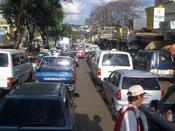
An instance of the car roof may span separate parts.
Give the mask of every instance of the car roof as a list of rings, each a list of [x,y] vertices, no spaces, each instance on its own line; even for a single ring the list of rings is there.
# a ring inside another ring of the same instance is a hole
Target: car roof
[[[103,53],[110,53],[123,54],[130,54],[127,52],[120,51],[112,50],[101,50],[98,52]]]
[[[155,78],[157,77],[149,72],[140,70],[117,70],[117,73],[118,71],[121,75],[122,73],[122,76],[127,77],[148,77]]]
[[[29,83],[25,83],[18,88],[13,91],[8,95],[12,96],[58,96],[58,95],[61,90],[61,83],[56,83],[40,82],[27,82]]]
[[[70,59],[70,57],[66,56],[45,56],[42,58],[66,58]]]
[[[10,54],[17,53],[24,53],[24,51],[13,49],[0,49],[0,52],[3,53],[12,53]]]
[[[168,51],[160,50],[139,50],[138,52],[151,53],[158,53],[165,52],[170,53]]]

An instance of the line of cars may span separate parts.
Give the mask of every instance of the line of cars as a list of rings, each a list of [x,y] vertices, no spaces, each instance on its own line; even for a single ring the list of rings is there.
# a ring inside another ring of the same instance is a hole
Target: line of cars
[[[2,49],[0,52],[0,69],[2,73],[0,75],[0,79],[1,83],[0,88],[4,90],[8,90],[8,93],[1,99],[0,106],[0,130],[4,131],[9,130],[13,131],[18,130],[37,130],[39,131],[44,130],[73,131],[77,130],[74,115],[75,111],[75,106],[73,102],[73,98],[80,96],[75,92],[76,70],[76,61],[72,57],[68,56],[52,56],[47,52],[43,51],[41,52],[33,53],[32,57],[26,57],[25,53],[21,51],[17,50]],[[25,82],[32,77],[33,82],[27,83]],[[32,62],[37,64],[34,65],[35,69],[31,67]]]
[[[122,106],[128,104],[127,96],[127,92],[129,87],[136,84],[142,85],[146,93],[144,97],[143,107],[141,109],[142,115],[144,111],[145,112],[150,127],[147,127],[151,130],[157,129],[161,129],[158,124],[163,124],[158,122],[156,118],[157,124],[151,123],[150,122],[152,118],[150,112],[150,104],[154,101],[159,101],[164,98],[165,92],[163,92],[159,79],[161,77],[170,78],[174,78],[174,69],[172,72],[172,65],[173,63],[171,55],[165,52],[157,51],[147,51],[150,52],[155,52],[152,57],[150,53],[146,53],[150,55],[150,57],[146,59],[142,58],[138,58],[138,54],[135,54],[135,58],[143,61],[142,65],[146,67],[150,63],[152,69],[146,68],[149,70],[143,69],[145,68],[139,69],[135,68],[135,64],[142,64],[135,61],[133,56],[126,52],[116,51],[106,51],[102,50],[100,51],[96,51],[89,53],[87,61],[92,73],[91,72],[92,79],[100,90],[101,95],[107,104],[111,112],[113,118],[116,118],[119,110]],[[154,68],[157,72],[151,72]],[[175,103],[175,95],[173,100]],[[158,72],[160,74],[154,74]],[[151,127],[150,124],[154,124]],[[147,55],[142,55],[145,57]],[[168,108],[170,107],[165,106]],[[163,120],[167,121],[166,119]]]

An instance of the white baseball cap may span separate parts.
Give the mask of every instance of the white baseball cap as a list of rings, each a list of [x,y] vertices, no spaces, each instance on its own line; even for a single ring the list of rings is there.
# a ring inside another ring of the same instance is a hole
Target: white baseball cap
[[[137,96],[143,94],[145,94],[143,87],[140,85],[132,85],[129,89],[127,95],[130,96]]]

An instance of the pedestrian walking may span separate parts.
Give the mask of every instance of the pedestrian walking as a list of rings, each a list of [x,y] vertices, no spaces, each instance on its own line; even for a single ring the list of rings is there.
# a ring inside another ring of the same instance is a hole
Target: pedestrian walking
[[[140,114],[140,110],[138,108],[142,103],[144,99],[144,95],[145,93],[143,87],[140,85],[134,85],[130,87],[127,94],[128,96],[128,105],[122,107],[119,112],[118,117],[115,124],[114,131],[142,131],[144,128],[142,124],[141,126]]]

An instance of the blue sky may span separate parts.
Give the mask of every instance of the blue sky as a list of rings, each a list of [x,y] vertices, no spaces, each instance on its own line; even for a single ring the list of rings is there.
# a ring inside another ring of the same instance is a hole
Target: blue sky
[[[85,19],[88,18],[90,13],[95,7],[100,5],[111,1],[112,0],[73,0],[73,3],[62,3],[65,14],[65,17],[64,21],[65,23],[78,24],[84,24]],[[144,7],[153,6],[155,0],[139,0]]]

